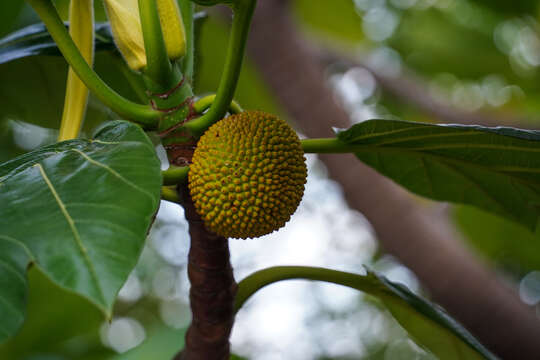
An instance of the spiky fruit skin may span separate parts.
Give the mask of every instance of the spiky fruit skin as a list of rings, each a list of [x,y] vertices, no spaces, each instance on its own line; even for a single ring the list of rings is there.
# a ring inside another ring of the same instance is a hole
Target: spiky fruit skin
[[[286,122],[273,115],[255,111],[247,111],[224,119],[211,126],[198,142],[189,171],[189,189],[196,208],[208,229],[224,237],[239,238],[255,238],[272,232],[284,226],[298,206],[302,198],[307,175],[304,155],[298,136]]]

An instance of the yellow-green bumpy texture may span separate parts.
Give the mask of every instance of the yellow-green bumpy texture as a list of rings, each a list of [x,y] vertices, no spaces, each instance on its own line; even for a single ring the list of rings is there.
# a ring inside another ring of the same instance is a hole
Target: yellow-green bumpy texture
[[[302,198],[307,175],[304,155],[298,136],[286,122],[273,115],[254,111],[249,111],[228,117],[211,126],[200,139],[197,145],[189,173],[189,189],[196,208],[208,229],[224,237],[239,238],[255,238],[272,232],[284,226],[298,206]]]

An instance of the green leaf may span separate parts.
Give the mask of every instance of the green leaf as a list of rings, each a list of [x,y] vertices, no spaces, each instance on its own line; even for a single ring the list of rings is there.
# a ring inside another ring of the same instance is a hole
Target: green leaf
[[[47,55],[62,56],[60,51],[43,23],[38,23],[27,26],[7,35],[0,39],[0,64],[6,63],[14,60],[26,57],[40,55]],[[95,48],[96,52],[107,51],[116,51],[116,48],[110,26],[109,22],[100,22],[95,24]],[[204,13],[198,13],[194,15],[196,20],[203,18]],[[66,29],[69,27],[69,22],[65,22]]]
[[[33,267],[28,271],[29,293],[27,319],[20,331],[6,342],[0,346],[0,359],[8,359],[13,360],[35,358],[40,356],[57,357],[63,359],[78,359],[84,354],[115,354],[112,350],[104,349],[99,336],[99,329],[103,322],[103,315],[96,307],[87,300],[54,284],[37,267]]]
[[[150,140],[138,126],[124,121],[117,121],[107,124],[98,131],[94,140],[72,140],[44,147],[0,165],[0,234],[0,342],[12,335],[23,324],[27,292],[26,270],[30,264],[37,266],[55,283],[87,298],[109,316],[117,293],[136,263],[159,202],[161,182],[160,164]]]
[[[361,275],[314,267],[292,266],[279,266],[259,271],[240,281],[236,301],[236,309],[240,308],[254,293],[265,286],[281,280],[300,279],[323,281],[350,287],[367,293],[379,299],[386,307],[394,317],[418,344],[423,346],[442,360],[493,359],[498,359],[478,342],[469,332],[453,319],[440,307],[414,294],[404,286],[393,282],[369,270],[366,275]]]
[[[17,17],[23,8],[24,4],[25,4],[24,0],[10,0],[8,1],[3,1],[0,7],[0,36],[9,31],[13,25]]]
[[[7,121],[22,121],[50,129],[59,129],[63,106],[68,66],[62,57],[42,56],[31,56],[0,65],[0,106],[2,110],[0,114],[0,123]],[[96,55],[95,64],[96,71],[109,85],[126,97],[132,100],[136,100],[137,96],[131,88],[122,70],[123,65],[118,57],[108,52],[101,52]],[[102,122],[118,117],[91,94],[83,129],[87,134],[91,134],[93,129]]]
[[[354,144],[356,156],[365,163],[413,192],[436,200],[447,201],[472,205],[509,218],[533,230],[535,230],[540,210],[540,132],[536,131],[501,127],[491,128],[476,126],[454,125],[436,125],[390,120],[370,120],[353,126],[348,130],[339,132],[338,139],[348,144]]]
[[[463,234],[468,244],[489,261],[518,277],[524,276],[530,272],[540,269],[540,227],[533,233],[513,222],[500,217],[469,206],[457,206],[452,211],[452,215],[459,229]]]
[[[379,293],[374,295],[380,299],[394,317],[419,345],[423,345],[441,360],[462,359],[498,359],[477,341],[468,331],[452,318],[440,307],[414,294],[403,285],[398,283],[394,283],[385,278],[374,273],[368,273],[367,277],[371,281],[379,281],[383,287]]]
[[[28,26],[10,34],[0,40],[0,64],[6,63],[18,59],[35,55],[53,55],[60,56],[61,54],[56,44],[51,37],[43,23],[39,23]],[[109,23],[98,23],[95,27],[95,41],[96,51],[113,50],[116,48],[114,44]]]
[[[152,359],[161,360],[172,359],[184,346],[184,338],[187,329],[174,329],[163,325],[154,330],[150,337],[137,347],[125,353],[113,355],[104,360],[135,360]],[[103,360],[103,358],[99,358],[99,360]]]

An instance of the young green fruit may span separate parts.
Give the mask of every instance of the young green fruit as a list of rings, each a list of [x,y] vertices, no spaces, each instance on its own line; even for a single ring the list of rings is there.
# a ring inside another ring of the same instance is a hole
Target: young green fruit
[[[249,111],[228,117],[211,126],[198,142],[189,171],[189,189],[196,208],[208,229],[224,237],[241,238],[254,238],[270,233],[284,226],[298,206],[302,198],[307,175],[305,160],[298,136],[286,122],[273,115],[254,111]]]

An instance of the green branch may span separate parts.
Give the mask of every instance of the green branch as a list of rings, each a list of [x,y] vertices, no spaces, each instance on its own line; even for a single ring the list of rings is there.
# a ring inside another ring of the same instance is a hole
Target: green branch
[[[172,70],[172,66],[170,62],[164,38],[159,15],[157,5],[155,0],[138,0],[139,10],[140,17],[147,63],[144,72],[154,83],[158,84],[164,89],[171,89],[176,83],[173,78]]]
[[[171,166],[167,170],[163,171],[162,170],[163,185],[175,185],[186,182],[189,170],[188,166],[183,167]]]
[[[50,0],[27,0],[41,18],[65,58],[69,64],[88,88],[106,105],[121,116],[139,123],[148,127],[155,127],[161,114],[148,106],[135,103],[128,100],[117,93],[106,84],[90,67],[83,57],[67,31],[53,4]]]
[[[355,144],[347,144],[343,142],[336,138],[325,138],[323,139],[307,139],[301,140],[301,144],[303,149],[305,153],[354,153],[361,149],[366,147],[361,145]]]
[[[193,105],[193,109],[195,113],[200,114],[207,110],[215,102],[216,94],[212,95],[208,95],[196,101]],[[236,114],[240,113],[244,111],[240,105],[236,101],[232,100],[229,106],[228,111],[232,114]]]
[[[181,198],[180,196],[174,187],[162,186],[161,191],[161,199],[172,202],[176,203],[180,203],[181,202]]]
[[[258,271],[250,275],[238,283],[238,290],[235,301],[235,311],[237,312],[252,295],[265,286],[284,280],[299,279],[321,281],[332,283],[345,286],[372,294],[380,293],[380,290],[365,281],[365,276],[356,274],[315,267],[293,266],[277,266]]]
[[[257,0],[246,0],[238,2],[233,5],[234,14],[230,38],[224,67],[224,71],[220,81],[215,100],[207,113],[199,118],[185,124],[185,128],[189,130],[193,135],[199,136],[203,134],[205,130],[224,116],[228,109],[233,99],[239,76],[244,56],[245,48],[252,17]]]

